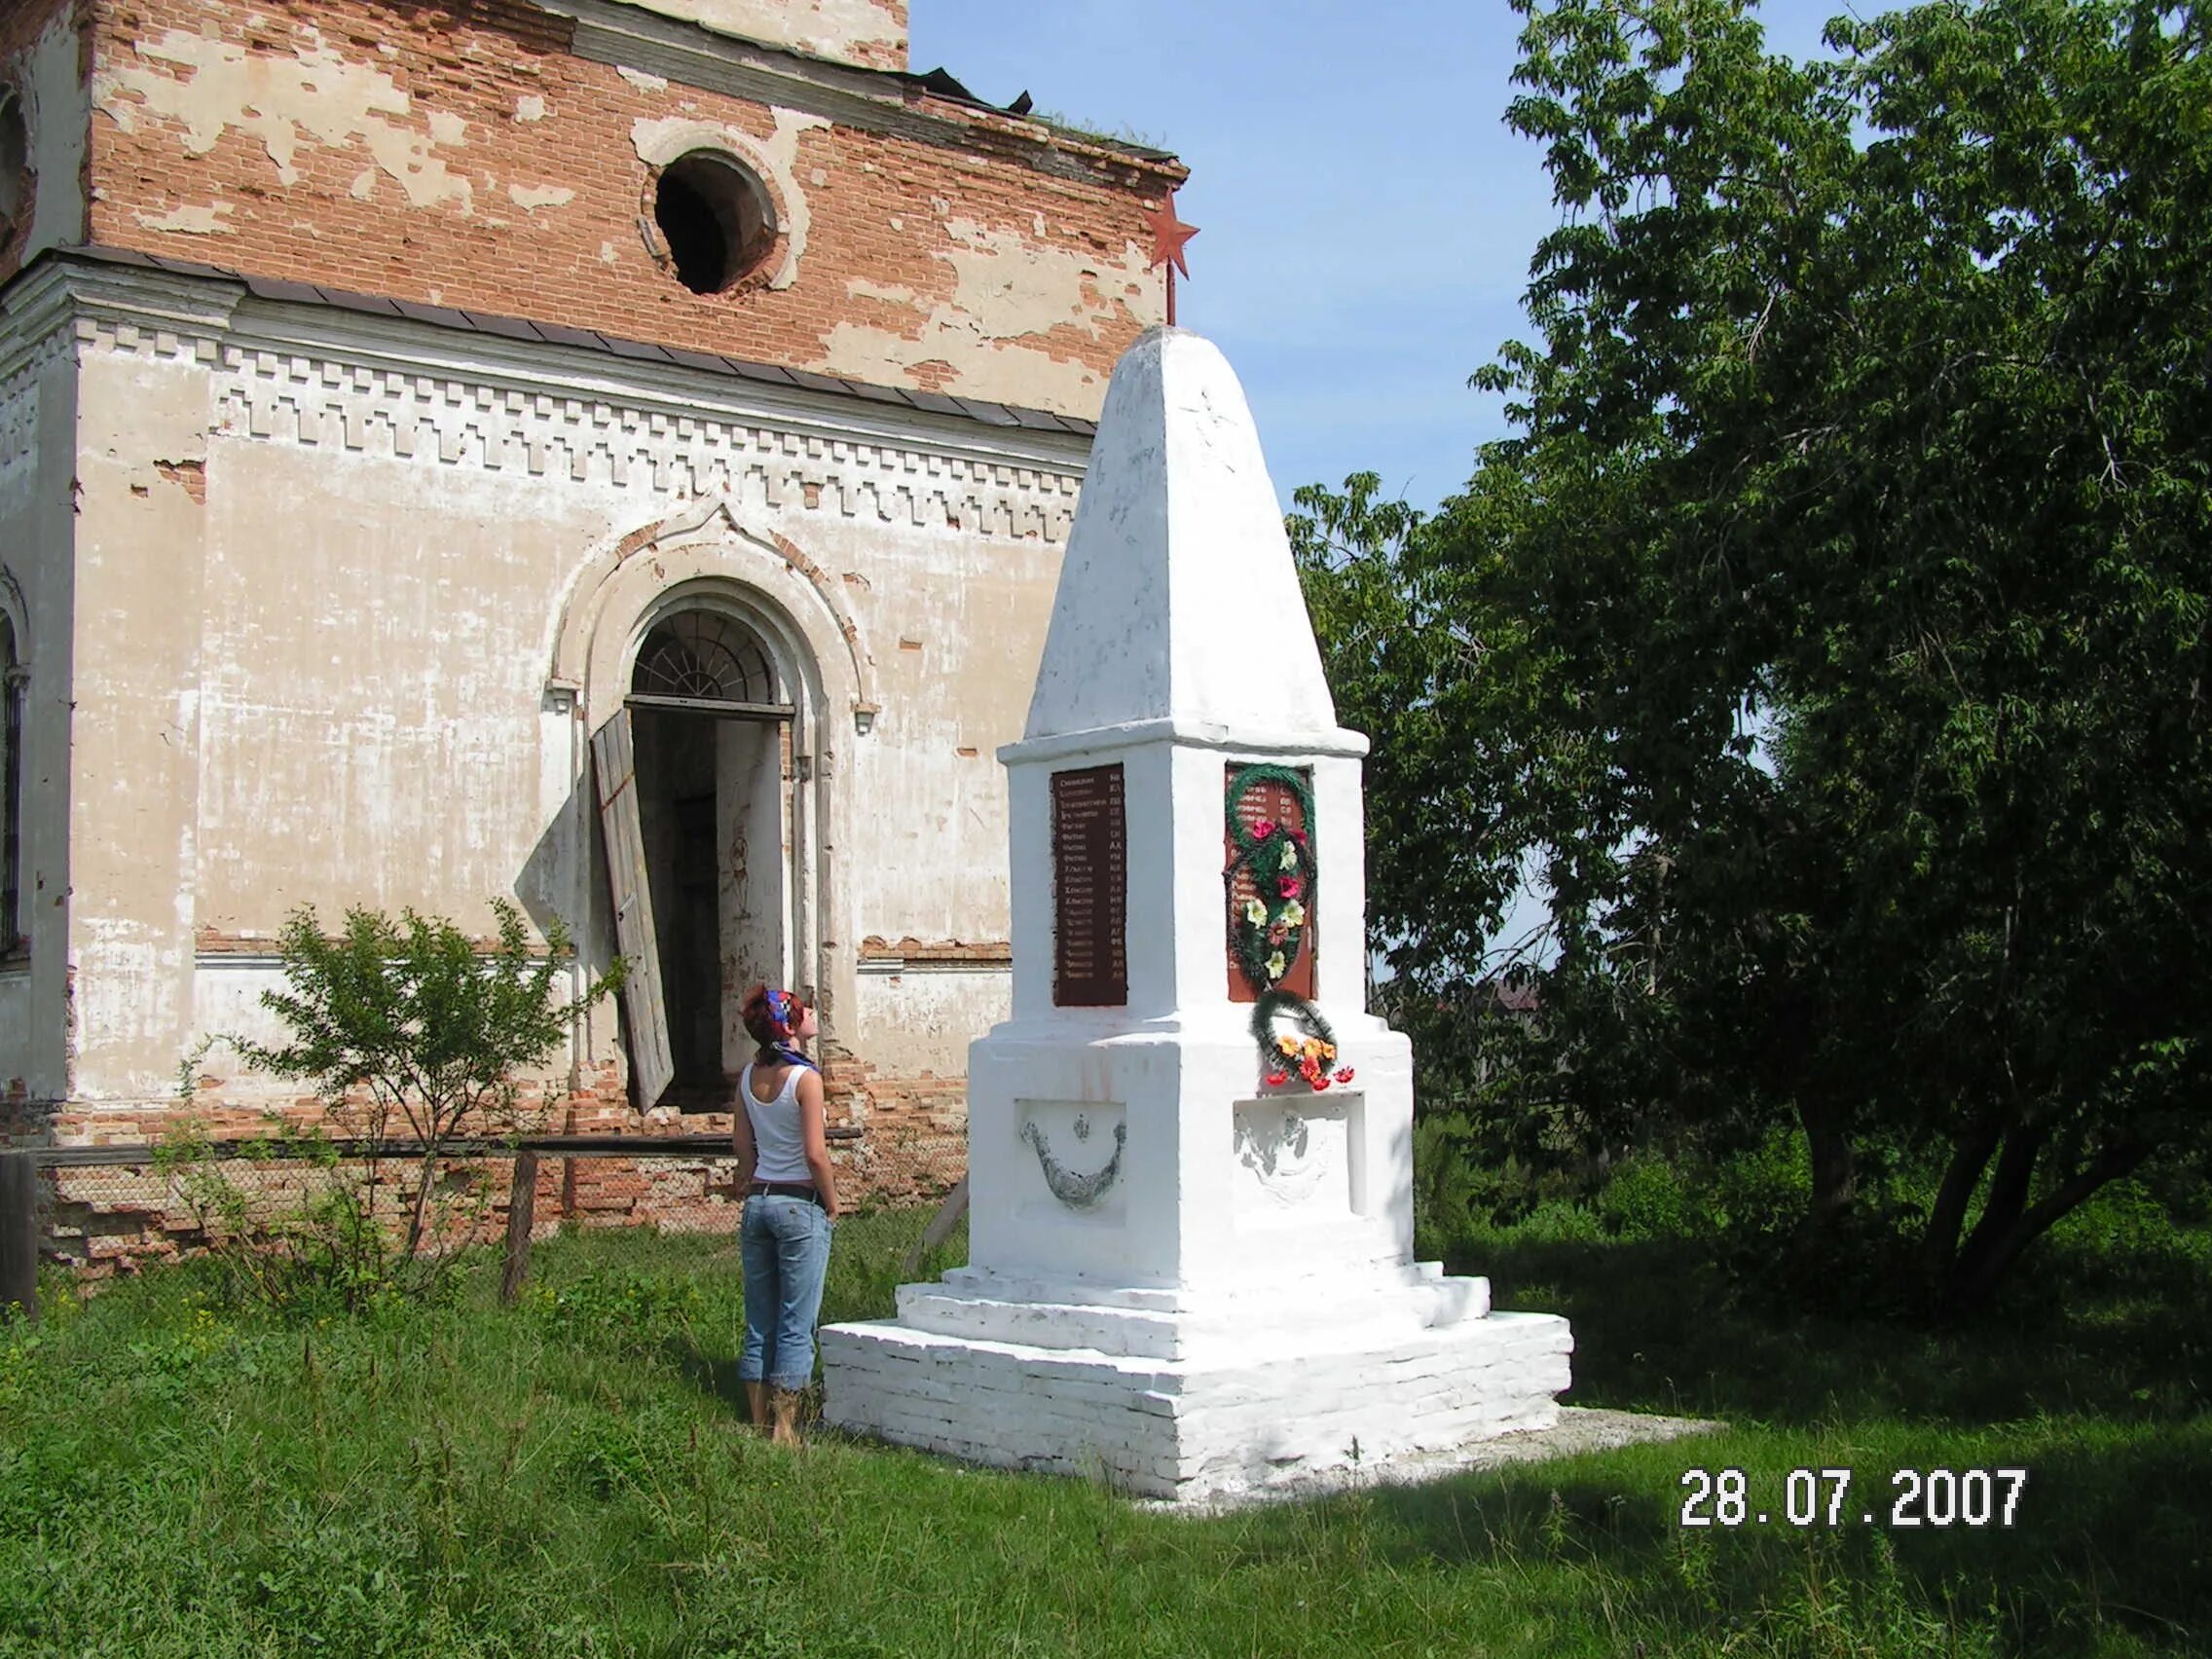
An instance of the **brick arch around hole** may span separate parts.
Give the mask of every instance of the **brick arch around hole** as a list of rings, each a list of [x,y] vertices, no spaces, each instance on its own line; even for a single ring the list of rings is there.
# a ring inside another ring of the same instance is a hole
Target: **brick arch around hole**
[[[639,160],[645,164],[637,227],[649,255],[673,275],[674,262],[654,216],[657,192],[663,172],[690,156],[720,156],[742,168],[760,189],[775,237],[756,268],[723,292],[744,293],[758,287],[783,290],[795,283],[810,231],[809,203],[794,174],[797,138],[810,127],[830,125],[827,120],[779,111],[776,137],[764,140],[731,126],[695,120],[680,120],[639,125],[632,137]]]

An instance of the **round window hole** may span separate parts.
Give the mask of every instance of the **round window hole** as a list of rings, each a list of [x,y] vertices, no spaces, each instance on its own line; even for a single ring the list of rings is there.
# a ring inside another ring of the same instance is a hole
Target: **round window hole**
[[[19,97],[11,90],[0,89],[0,235],[12,229],[23,204],[25,178],[28,163],[27,135]]]
[[[777,231],[766,189],[749,169],[719,152],[695,151],[679,158],[662,171],[655,190],[654,216],[678,277],[688,289],[705,295],[724,292],[760,267],[773,248]]]

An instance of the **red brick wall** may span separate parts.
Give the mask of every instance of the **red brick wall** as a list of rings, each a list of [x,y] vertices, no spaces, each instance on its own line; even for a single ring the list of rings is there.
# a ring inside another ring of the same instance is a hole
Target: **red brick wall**
[[[445,6],[327,0],[81,0],[96,12],[91,238],[101,243],[355,291],[551,321],[661,344],[800,367],[825,367],[829,338],[842,320],[922,337],[916,305],[855,292],[854,283],[911,290],[923,304],[961,304],[951,254],[965,250],[947,224],[962,221],[1085,261],[1084,305],[1045,326],[1028,314],[1021,345],[1104,373],[1144,324],[1127,307],[1126,248],[1149,243],[1139,216],[1184,170],[1060,139],[1051,154],[1083,178],[1051,177],[1032,166],[1047,129],[913,93],[908,106],[961,122],[967,148],[843,127],[810,127],[798,134],[794,176],[810,207],[805,251],[792,287],[695,295],[656,263],[643,239],[657,172],[639,158],[633,123],[680,118],[731,126],[765,142],[777,129],[770,108],[676,83],[660,88],[567,51],[573,24],[518,0],[449,0]],[[268,61],[286,85],[306,72],[333,83],[322,132],[246,110],[243,71],[213,63],[209,40]],[[925,360],[855,377],[992,397],[949,363]],[[363,120],[427,199],[420,204],[374,158]],[[512,192],[573,191],[568,201],[526,207]],[[1133,299],[1155,313],[1159,277]]]
[[[937,1201],[962,1176],[966,1161],[965,1083],[961,1078],[883,1077],[868,1063],[832,1055],[824,1062],[830,1126],[862,1125],[859,1139],[831,1141],[830,1152],[846,1207],[902,1206]],[[679,1160],[547,1157],[541,1163],[535,1219],[542,1233],[569,1221],[595,1227],[656,1224],[675,1231],[711,1233],[734,1230],[741,1198],[732,1168]],[[56,1258],[99,1273],[173,1258],[203,1242],[166,1176],[115,1164],[57,1170],[49,1248]],[[66,1146],[155,1144],[188,1125],[209,1139],[252,1139],[272,1132],[270,1103],[236,1103],[217,1079],[203,1078],[195,1100],[137,1113],[63,1111],[50,1120],[54,1138]],[[527,1122],[548,1132],[582,1134],[728,1134],[729,1114],[699,1114],[648,1125],[628,1105],[618,1066],[598,1067],[577,1090],[549,1093],[528,1087],[517,1103]],[[454,1176],[486,1184],[482,1235],[495,1238],[503,1231],[512,1163],[498,1159],[456,1161]],[[367,1125],[330,1119],[318,1098],[302,1094],[276,1105],[277,1115],[299,1128],[320,1127],[339,1137],[361,1132]],[[286,1176],[305,1176],[305,1166],[292,1164],[254,1174],[281,1201]]]

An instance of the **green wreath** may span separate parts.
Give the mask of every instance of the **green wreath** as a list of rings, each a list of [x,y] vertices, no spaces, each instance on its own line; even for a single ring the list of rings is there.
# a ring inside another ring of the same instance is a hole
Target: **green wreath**
[[[1224,875],[1232,955],[1258,993],[1251,1028],[1269,1086],[1284,1084],[1293,1066],[1315,1090],[1328,1088],[1337,1050],[1333,1034],[1314,1004],[1280,985],[1309,944],[1316,867],[1309,831],[1264,818],[1247,827],[1236,808],[1254,786],[1280,783],[1294,794],[1301,825],[1310,826],[1315,820],[1311,789],[1300,771],[1278,765],[1257,764],[1238,769],[1228,786],[1225,810],[1232,851]],[[1235,888],[1240,871],[1250,874],[1254,896],[1237,904]],[[1295,1031],[1278,1031],[1276,1020],[1287,1015]],[[1352,1072],[1347,1067],[1335,1074],[1336,1082],[1350,1082]]]

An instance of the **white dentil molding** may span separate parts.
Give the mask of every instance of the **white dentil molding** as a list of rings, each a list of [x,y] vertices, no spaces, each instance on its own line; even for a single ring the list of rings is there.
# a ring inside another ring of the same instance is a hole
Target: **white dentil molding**
[[[82,349],[147,359],[199,361],[216,378],[210,431],[217,435],[530,477],[552,476],[679,500],[713,494],[777,510],[797,509],[991,536],[1064,544],[1088,456],[1084,436],[991,425],[836,394],[769,385],[685,366],[325,307],[256,299],[230,282],[134,269],[61,265],[33,276],[39,292],[9,308],[12,340],[0,341],[0,376],[10,375],[10,356],[28,359],[17,324],[59,306]]]

